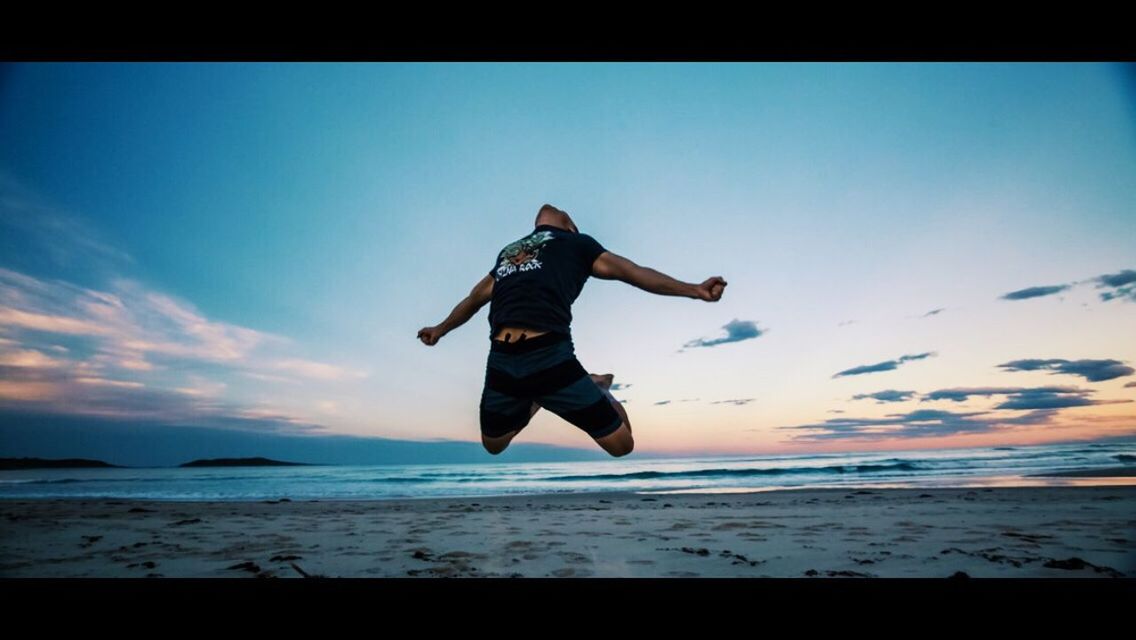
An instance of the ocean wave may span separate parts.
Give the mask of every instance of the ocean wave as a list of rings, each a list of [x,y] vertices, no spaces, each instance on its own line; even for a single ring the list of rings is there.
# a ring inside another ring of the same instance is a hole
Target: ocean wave
[[[900,462],[893,464],[876,464],[834,465],[823,467],[800,467],[735,469],[725,468],[679,471],[644,471],[621,474],[572,475],[548,477],[548,481],[622,480],[724,477],[746,477],[797,474],[842,474],[849,473],[856,474],[895,471],[917,471],[923,469],[921,465],[911,462]]]

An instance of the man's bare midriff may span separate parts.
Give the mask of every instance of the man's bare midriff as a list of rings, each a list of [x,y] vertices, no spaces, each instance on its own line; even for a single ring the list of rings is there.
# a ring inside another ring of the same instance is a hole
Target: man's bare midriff
[[[546,331],[538,330],[522,327],[501,327],[493,339],[506,342],[515,342],[523,338],[531,338],[548,332]]]

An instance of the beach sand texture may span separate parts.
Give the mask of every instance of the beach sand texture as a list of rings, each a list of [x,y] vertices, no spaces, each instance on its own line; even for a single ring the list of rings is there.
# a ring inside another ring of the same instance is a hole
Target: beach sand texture
[[[970,577],[1136,578],[1136,486],[1097,486],[900,489],[804,489],[725,494],[643,494],[628,492],[370,501],[325,500],[236,502],[182,502],[99,499],[77,500],[0,500],[0,577],[231,577],[235,578],[376,577],[953,577],[963,573]]]

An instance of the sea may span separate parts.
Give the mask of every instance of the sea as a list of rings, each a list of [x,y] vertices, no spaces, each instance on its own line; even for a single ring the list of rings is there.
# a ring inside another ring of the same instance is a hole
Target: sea
[[[836,488],[916,488],[1136,484],[1136,478],[1027,477],[1036,473],[1069,470],[1136,466],[1136,441],[918,451],[680,458],[615,458],[596,462],[448,464],[442,465],[322,465],[251,467],[155,467],[0,470],[0,499],[112,498],[175,501],[329,500],[412,499],[446,497],[477,497],[628,490],[645,494],[754,492],[782,489]]]

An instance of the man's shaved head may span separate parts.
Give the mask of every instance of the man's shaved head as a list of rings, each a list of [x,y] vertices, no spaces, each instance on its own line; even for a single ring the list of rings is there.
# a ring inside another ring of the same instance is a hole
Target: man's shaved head
[[[544,204],[539,210],[533,226],[545,224],[556,226],[574,233],[578,233],[578,229],[567,212],[559,209],[550,204]]]

